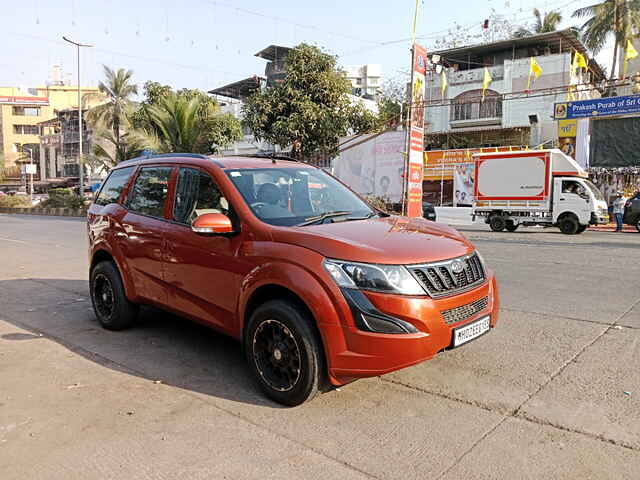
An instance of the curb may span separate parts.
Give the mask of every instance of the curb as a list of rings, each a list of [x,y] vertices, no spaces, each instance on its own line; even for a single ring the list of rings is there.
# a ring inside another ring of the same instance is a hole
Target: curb
[[[0,213],[5,214],[15,214],[32,215],[53,216],[80,217],[86,217],[87,213],[87,209],[53,208],[41,208],[35,207],[27,208],[29,207],[16,208],[0,207]]]

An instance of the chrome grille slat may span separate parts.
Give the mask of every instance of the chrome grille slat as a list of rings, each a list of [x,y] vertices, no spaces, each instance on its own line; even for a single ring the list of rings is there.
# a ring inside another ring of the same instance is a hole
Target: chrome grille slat
[[[485,274],[477,254],[475,253],[467,256],[440,262],[435,262],[431,264],[409,266],[409,269],[433,299],[451,295],[474,288],[484,282],[485,278]],[[452,266],[456,262],[462,262],[462,270],[457,272],[452,271]]]
[[[466,320],[483,311],[488,307],[488,296],[471,303],[447,310],[441,312],[446,324],[449,325]]]

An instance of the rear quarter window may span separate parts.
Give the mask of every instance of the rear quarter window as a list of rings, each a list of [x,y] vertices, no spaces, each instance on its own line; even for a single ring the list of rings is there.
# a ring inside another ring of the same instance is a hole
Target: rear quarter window
[[[118,169],[111,172],[99,192],[94,201],[95,205],[105,206],[113,203],[117,203],[135,168],[136,167],[128,167],[126,168]]]

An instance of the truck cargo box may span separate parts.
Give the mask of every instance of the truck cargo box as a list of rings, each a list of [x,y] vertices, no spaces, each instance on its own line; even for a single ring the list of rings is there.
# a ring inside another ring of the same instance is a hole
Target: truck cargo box
[[[586,172],[572,159],[559,150],[535,150],[501,153],[474,154],[476,170],[475,187],[475,208],[479,210],[486,208],[506,208],[530,210],[549,209],[553,176],[572,176],[587,177]]]

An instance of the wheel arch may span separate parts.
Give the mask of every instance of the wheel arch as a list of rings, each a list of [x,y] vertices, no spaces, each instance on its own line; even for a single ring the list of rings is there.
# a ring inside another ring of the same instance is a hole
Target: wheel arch
[[[114,263],[121,277],[125,290],[126,297],[131,301],[135,301],[136,293],[129,272],[108,249],[100,247],[95,250],[92,255],[89,271],[90,273],[97,264],[103,261],[109,261]]]

